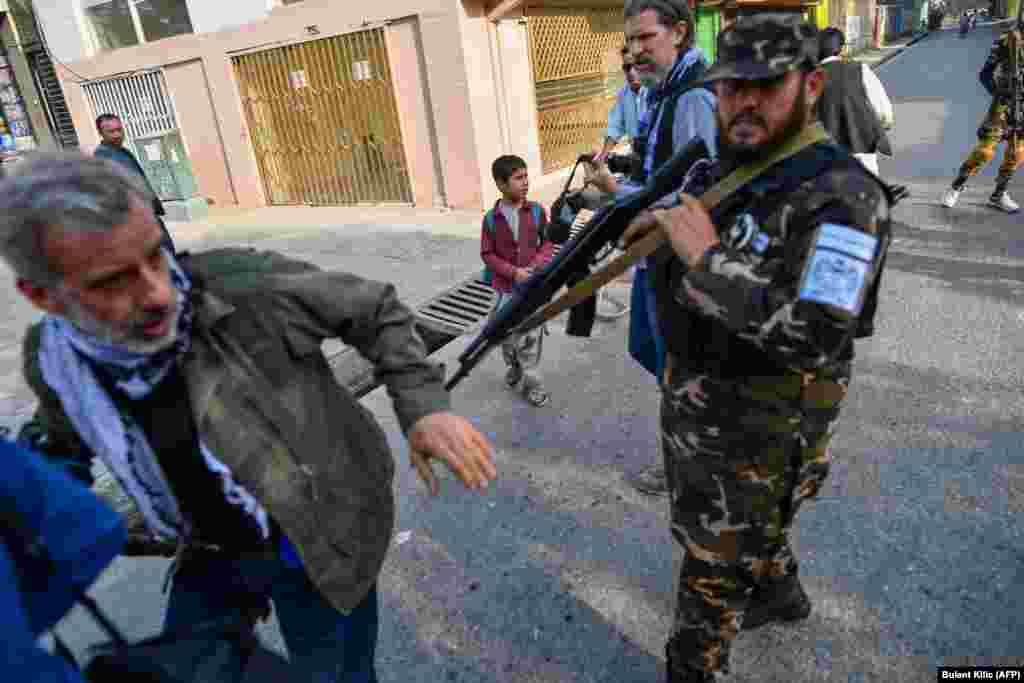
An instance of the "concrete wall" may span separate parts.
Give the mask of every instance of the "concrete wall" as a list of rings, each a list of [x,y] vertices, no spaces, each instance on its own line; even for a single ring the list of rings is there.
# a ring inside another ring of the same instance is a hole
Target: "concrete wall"
[[[90,52],[86,38],[79,3],[75,0],[33,0],[37,17],[56,62],[72,63],[87,57]]]
[[[494,24],[488,21],[483,3],[476,0],[460,0],[458,13],[461,38],[466,57],[462,83],[467,91],[470,114],[467,130],[473,137],[476,154],[463,162],[475,170],[473,181],[481,188],[483,205],[487,206],[497,199],[497,191],[490,173],[491,162],[505,151],[502,144],[502,131],[499,118],[500,102],[495,75],[495,64],[493,52]]]
[[[428,74],[421,50],[422,41],[419,21],[414,17],[391,24],[387,33],[388,47],[395,79],[397,107],[415,205],[421,206],[445,205],[447,201],[445,189],[442,184],[443,171],[440,167],[440,146],[436,137],[437,123],[431,97],[427,87]]]
[[[266,0],[230,0],[226,1],[210,0],[188,0],[187,5],[191,22],[195,33],[217,32],[224,29],[237,27],[251,22],[266,18],[273,6]]]
[[[399,96],[404,117],[429,109],[436,132],[432,165],[424,162],[427,147],[421,139],[430,132],[419,122],[404,125],[408,134],[407,157],[415,167],[414,192],[418,200],[444,194],[450,207],[481,208],[484,173],[490,187],[489,166],[498,149],[492,144],[480,150],[479,141],[496,139],[498,131],[488,68],[488,28],[480,13],[470,16],[452,0],[376,0],[373,4],[314,0],[307,1],[273,9],[266,19],[214,33],[186,35],[99,54],[87,59],[67,59],[70,68],[87,80],[163,66],[169,72],[168,87],[181,115],[180,123],[203,192],[219,203],[238,203],[246,207],[266,204],[231,61],[232,54],[258,49],[266,49],[310,39],[307,27],[315,26],[319,39],[359,30],[366,23],[415,17],[416,30],[399,23],[387,32],[395,53],[392,57],[392,73],[425,82],[429,97],[417,103],[410,84],[402,84]],[[84,149],[96,143],[91,114],[77,78],[58,65],[58,70]],[[51,6],[40,18],[50,36],[69,29],[73,23],[65,4],[52,0],[38,0],[40,8]],[[199,147],[217,143],[218,136],[223,144],[220,154],[199,151]],[[63,15],[56,11],[57,4],[65,5]],[[174,74],[175,65],[190,65]],[[202,126],[205,130],[191,131],[192,126]]]
[[[526,161],[532,178],[539,178],[542,174],[542,168],[536,102],[530,59],[527,28],[522,18],[513,17],[499,22],[495,28],[501,96],[503,101],[502,113],[506,132],[504,152],[522,156]]]
[[[234,203],[234,186],[225,154],[225,147],[219,123],[209,93],[208,80],[203,62],[197,59],[168,67],[164,72],[166,83],[173,102],[184,145],[189,157],[201,196],[212,199],[215,204]]]
[[[479,170],[479,179],[484,207],[489,208],[500,196],[491,175],[491,163],[502,154],[514,154],[524,157],[533,181],[542,177],[536,102],[529,51],[527,26],[519,9],[496,22],[486,20],[486,6],[479,0],[461,0],[460,28],[467,59],[467,71]]]

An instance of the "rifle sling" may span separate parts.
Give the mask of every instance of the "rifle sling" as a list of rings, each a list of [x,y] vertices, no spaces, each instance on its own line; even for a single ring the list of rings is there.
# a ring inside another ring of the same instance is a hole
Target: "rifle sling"
[[[517,334],[529,332],[594,295],[598,289],[621,275],[643,258],[653,253],[668,240],[662,230],[655,229],[631,245],[623,254],[572,287],[562,295],[532,315],[514,329]],[[776,164],[793,156],[810,146],[828,139],[828,135],[820,122],[806,127],[768,158],[739,168],[703,193],[698,199],[709,212],[730,196]]]

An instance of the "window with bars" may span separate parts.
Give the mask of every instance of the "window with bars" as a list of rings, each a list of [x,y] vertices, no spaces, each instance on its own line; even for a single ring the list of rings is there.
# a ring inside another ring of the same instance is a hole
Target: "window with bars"
[[[82,0],[84,14],[90,25],[97,48],[102,51],[110,50],[158,40],[177,35],[192,33],[193,29],[185,0]]]

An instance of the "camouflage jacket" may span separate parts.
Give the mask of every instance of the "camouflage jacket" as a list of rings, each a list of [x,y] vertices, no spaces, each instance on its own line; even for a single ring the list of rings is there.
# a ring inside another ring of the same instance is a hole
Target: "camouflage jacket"
[[[1011,100],[1013,87],[1010,58],[1010,38],[1011,32],[1007,32],[995,40],[987,58],[979,74],[979,79],[991,96],[1006,100]],[[1024,69],[1024,41],[1020,41],[1018,48],[1018,64]],[[1024,97],[1024,92],[1020,92],[1017,97]]]
[[[394,517],[392,486],[394,464],[385,435],[371,414],[336,381],[320,346],[326,338],[339,338],[374,363],[377,377],[386,385],[403,431],[422,416],[449,409],[449,398],[443,387],[443,368],[428,362],[424,343],[415,330],[413,312],[398,301],[393,286],[338,272],[327,272],[276,253],[242,249],[224,249],[182,257],[181,262],[196,284],[192,350],[178,362],[188,385],[197,428],[206,445],[231,470],[236,480],[259,500],[297,548],[312,581],[335,607],[344,612],[357,606],[376,579],[392,536]],[[43,380],[38,361],[39,325],[29,329],[24,348],[25,377],[40,401],[31,428],[46,432],[45,451],[61,458],[83,479],[93,457],[74,431],[57,396]]]
[[[709,250],[701,270],[686,270],[676,258],[668,276],[656,279],[660,284],[659,300],[672,302],[658,308],[665,326],[667,349],[676,356],[676,367],[731,377],[769,376],[789,373],[843,372],[853,356],[853,338],[871,334],[878,288],[890,237],[890,199],[887,189],[844,150],[831,142],[818,144],[773,167],[735,194],[712,213],[722,243]],[[720,161],[705,183],[716,182],[731,171]]]

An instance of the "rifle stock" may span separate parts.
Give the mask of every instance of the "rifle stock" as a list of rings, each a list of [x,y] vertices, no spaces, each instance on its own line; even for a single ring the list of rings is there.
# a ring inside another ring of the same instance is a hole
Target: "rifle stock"
[[[486,325],[478,336],[459,357],[460,367],[444,387],[450,391],[475,368],[515,328],[548,302],[574,275],[589,268],[596,256],[608,246],[616,244],[634,218],[676,189],[687,171],[699,159],[707,156],[707,150],[702,140],[696,139],[672,157],[654,173],[644,188],[597,211],[580,233],[564,245],[557,257],[514,290],[510,299]]]

